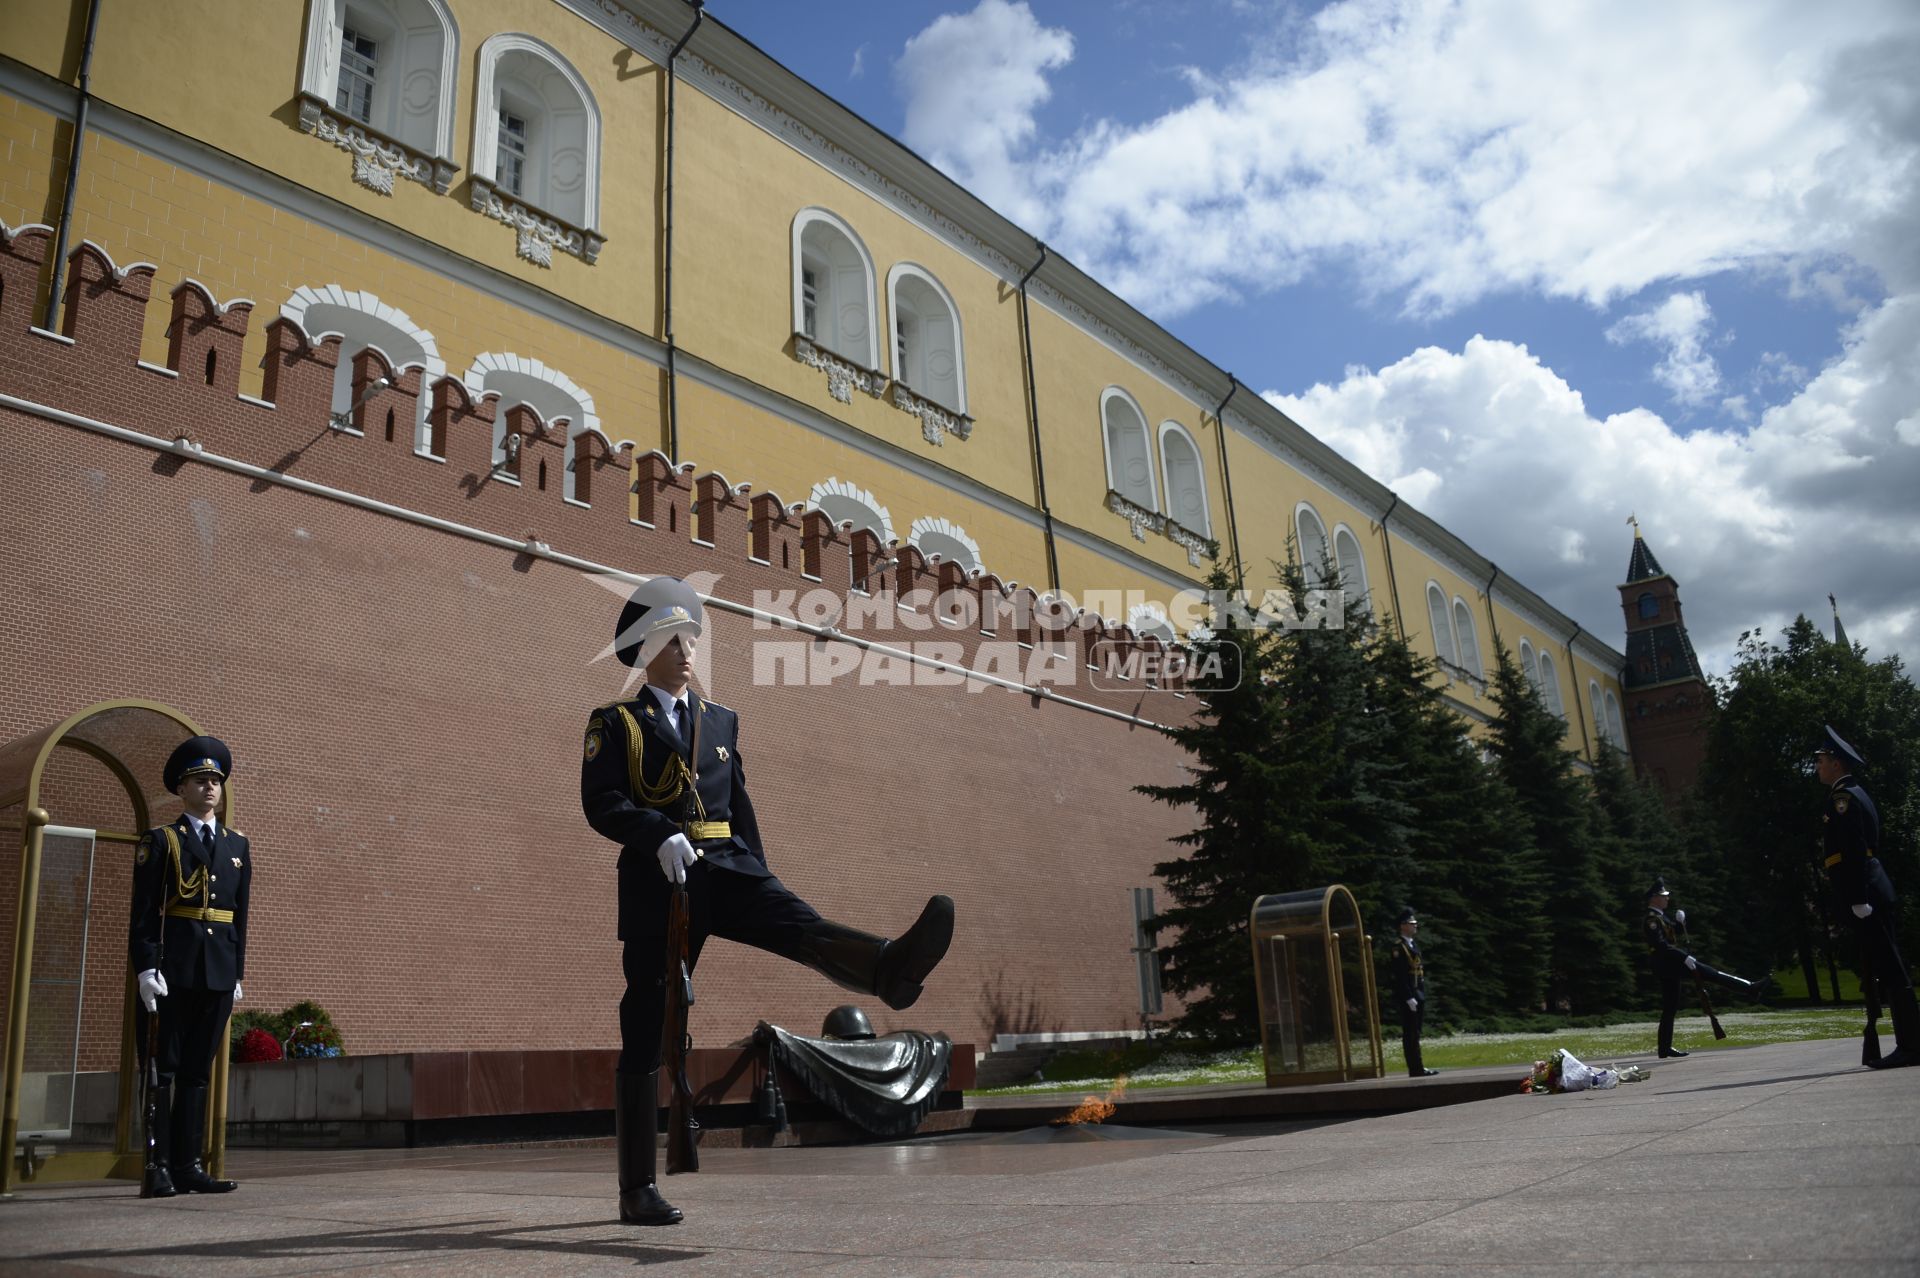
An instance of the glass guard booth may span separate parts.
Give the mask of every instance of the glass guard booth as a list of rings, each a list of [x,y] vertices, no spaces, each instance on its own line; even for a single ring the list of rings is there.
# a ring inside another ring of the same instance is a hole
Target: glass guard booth
[[[1325,888],[1259,897],[1251,909],[1250,925],[1267,1083],[1268,1087],[1347,1081],[1384,1075],[1379,1012],[1375,991],[1370,939],[1364,932],[1357,903],[1349,890],[1337,884]]]
[[[0,909],[0,945],[12,958],[4,1002],[4,1104],[0,1117],[0,1195],[21,1181],[141,1179],[141,1080],[144,1009],[139,1007],[128,956],[128,919],[134,847],[142,831],[177,818],[181,802],[161,785],[162,767],[174,747],[201,731],[177,711],[148,701],[112,701],[95,705],[60,723],[0,745],[0,892],[17,892],[11,919]],[[215,1177],[224,1163],[228,1052],[216,1052],[208,1107],[207,1164]],[[220,820],[232,822],[231,790],[226,791]]]

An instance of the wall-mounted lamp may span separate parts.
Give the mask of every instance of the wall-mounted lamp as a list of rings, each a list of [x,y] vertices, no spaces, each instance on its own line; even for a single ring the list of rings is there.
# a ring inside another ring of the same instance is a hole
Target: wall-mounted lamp
[[[521,453],[524,437],[517,433],[508,433],[501,446],[502,456],[491,469],[489,478],[500,478],[518,481],[511,469],[518,460]]]
[[[390,378],[382,376],[371,381],[347,410],[330,414],[330,424],[334,429],[344,431],[355,431],[353,424],[353,415],[375,395],[381,391],[392,387],[396,383]]]

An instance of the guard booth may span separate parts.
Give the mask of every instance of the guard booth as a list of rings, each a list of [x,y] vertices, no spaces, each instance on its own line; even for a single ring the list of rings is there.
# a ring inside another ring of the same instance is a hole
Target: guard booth
[[[128,917],[135,843],[145,829],[177,818],[181,802],[161,785],[164,762],[176,745],[201,731],[179,711],[146,701],[108,701],[0,747],[0,890],[16,893],[10,934],[2,934],[12,959],[5,1000],[4,1110],[0,1112],[0,1194],[27,1181],[140,1180],[144,1159],[141,1126],[144,1009],[139,1009],[128,954]],[[206,1158],[210,1175],[223,1175],[228,1052],[217,1052],[210,1088]],[[222,823],[232,821],[231,790],[223,793]]]
[[[1349,890],[1337,884],[1325,888],[1259,897],[1251,908],[1250,925],[1267,1086],[1274,1087],[1382,1077],[1384,1068],[1370,939],[1365,933],[1357,903]]]

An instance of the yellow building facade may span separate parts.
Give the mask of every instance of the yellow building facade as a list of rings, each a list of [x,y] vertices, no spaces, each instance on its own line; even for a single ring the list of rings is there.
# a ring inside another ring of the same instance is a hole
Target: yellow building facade
[[[941,556],[1173,638],[1178,596],[1236,558],[1256,594],[1294,544],[1308,563],[1327,560],[1443,667],[1450,702],[1471,723],[1485,721],[1496,638],[1523,659],[1581,756],[1626,742],[1619,711],[1621,655],[1220,370],[1006,219],[713,19],[676,0],[287,0],[237,7],[221,0],[72,0],[72,4],[11,5],[0,29],[0,217],[10,229],[42,222],[100,246],[116,264],[154,263],[156,297],[191,279],[215,298],[343,336],[342,370],[361,347],[569,422],[569,431],[691,462]],[[239,389],[259,396],[268,325],[249,327]],[[144,360],[165,361],[167,313],[148,313]],[[342,373],[335,406],[350,407],[354,388]],[[433,456],[423,418],[415,451]]]

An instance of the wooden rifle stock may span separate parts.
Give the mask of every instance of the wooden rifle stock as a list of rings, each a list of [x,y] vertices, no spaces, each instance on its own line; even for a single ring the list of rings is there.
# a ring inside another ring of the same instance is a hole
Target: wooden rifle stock
[[[1695,984],[1703,1011],[1709,1020],[1715,1040],[1723,1040],[1728,1036],[1717,1018],[1708,993],[1705,981],[1695,975]],[[1690,935],[1683,919],[1680,924],[1683,940],[1690,955],[1692,949]]]
[[[669,1076],[670,1094],[666,1167],[667,1175],[698,1172],[697,1138],[698,1125],[694,1117],[694,1101],[687,1073],[687,1060],[692,1045],[688,1024],[689,1010],[694,1001],[690,971],[689,940],[689,899],[685,883],[675,885],[670,902],[666,956],[667,999],[663,1034],[664,1064]]]
[[[145,1066],[141,1075],[144,1095],[143,1112],[143,1136],[144,1152],[141,1197],[149,1197],[157,1170],[165,1164],[169,1152],[158,1149],[158,1099],[157,1036],[158,1008],[146,1015]]]

